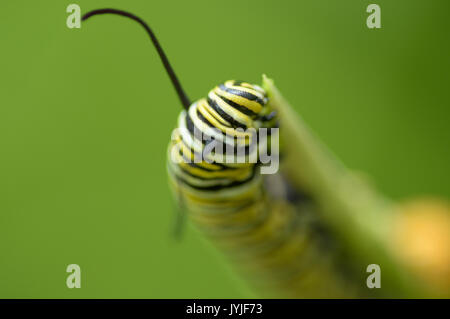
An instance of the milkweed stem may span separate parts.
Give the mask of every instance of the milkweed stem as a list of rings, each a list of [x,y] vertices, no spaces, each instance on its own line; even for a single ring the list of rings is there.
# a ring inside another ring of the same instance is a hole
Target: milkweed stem
[[[282,165],[290,182],[309,193],[317,202],[321,210],[323,222],[329,225],[335,234],[343,241],[347,248],[359,262],[358,268],[363,273],[368,264],[376,263],[382,265],[384,282],[383,292],[389,291],[392,296],[416,297],[422,295],[420,284],[416,286],[410,275],[399,264],[388,248],[389,243],[387,239],[392,223],[392,204],[390,200],[376,191],[367,183],[346,167],[314,136],[312,132],[283,97],[272,80],[263,75],[263,87],[268,93],[271,106],[276,110],[280,123],[280,138],[290,143],[284,143],[284,161]]]

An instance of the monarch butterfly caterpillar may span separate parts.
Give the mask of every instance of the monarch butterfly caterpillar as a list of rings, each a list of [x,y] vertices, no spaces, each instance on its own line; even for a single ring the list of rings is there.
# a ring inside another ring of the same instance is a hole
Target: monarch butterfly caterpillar
[[[191,103],[183,89],[156,37],[148,25],[140,18],[130,13],[114,9],[100,9],[88,12],[82,17],[83,21],[95,15],[114,14],[129,18],[139,23],[148,33],[172,82],[184,109],[179,115],[177,128],[173,133],[168,149],[167,165],[170,184],[181,206],[185,207],[194,223],[239,265],[239,269],[264,294],[271,296],[300,297],[345,297],[354,296],[356,289],[345,275],[332,243],[327,234],[316,218],[314,205],[308,197],[294,192],[294,199],[289,200],[291,190],[279,175],[262,176],[260,170],[263,166],[258,155],[261,150],[273,149],[271,143],[245,131],[251,129],[270,129],[278,127],[277,114],[273,111],[267,92],[260,86],[241,81],[231,80],[217,86],[208,93],[207,97]],[[223,161],[217,152],[209,152],[199,161],[195,161],[196,155],[203,155],[211,140],[225,146],[231,146],[236,152],[231,156],[232,162]],[[256,154],[256,162],[247,161]]]
[[[263,127],[272,128],[277,126],[276,114],[271,111],[265,91],[258,86],[239,81],[228,81],[209,91],[207,99],[201,99],[191,105],[188,111],[182,111],[178,119],[178,125],[168,149],[168,164],[169,180],[174,193],[181,205],[185,206],[191,219],[222,251],[226,252],[246,278],[253,279],[253,283],[261,292],[276,291],[277,295],[289,297],[315,296],[328,297],[344,296],[352,290],[343,288],[344,284],[334,270],[335,266],[331,257],[321,245],[323,240],[322,234],[314,229],[307,206],[303,205],[305,211],[301,213],[284,199],[280,200],[270,195],[277,178],[271,178],[261,174],[259,169],[262,163],[239,163],[236,154],[233,163],[224,162],[208,153],[205,159],[196,163],[191,161],[197,154],[204,154],[207,144],[202,142],[202,136],[196,136],[195,130],[208,136],[212,126],[227,135],[215,135],[221,140],[221,144],[227,144],[225,137],[239,134],[238,128],[245,122],[245,128]],[[260,113],[255,114],[246,114],[237,110],[243,110],[253,97],[258,97]],[[264,148],[262,141],[258,138],[258,148]],[[233,112],[237,113],[238,122],[231,116]]]

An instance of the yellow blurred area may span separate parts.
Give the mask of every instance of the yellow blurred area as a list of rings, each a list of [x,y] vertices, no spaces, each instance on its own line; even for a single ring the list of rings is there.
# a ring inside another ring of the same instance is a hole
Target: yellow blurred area
[[[400,259],[415,275],[419,276],[432,291],[440,296],[450,296],[450,206],[448,201],[434,198],[423,198],[408,201],[398,206],[399,213],[395,220],[393,231],[394,243],[393,248],[396,254]]]

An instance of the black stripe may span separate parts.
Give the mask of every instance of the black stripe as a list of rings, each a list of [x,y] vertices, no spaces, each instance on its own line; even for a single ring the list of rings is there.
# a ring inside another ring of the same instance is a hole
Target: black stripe
[[[181,177],[175,174],[174,174],[178,180],[187,185],[195,189],[207,191],[214,191],[226,189],[235,187],[240,186],[251,181],[255,176],[256,168],[257,165],[255,165],[252,171],[252,174],[246,179],[242,181],[236,181],[226,185],[222,185],[204,186],[205,187],[193,185],[188,182]],[[197,176],[193,176],[193,177],[198,178]]]
[[[220,167],[221,168],[216,170],[201,166],[197,164],[192,162],[188,162],[187,164],[192,167],[200,169],[204,171],[211,172],[221,172],[227,169],[227,168],[222,166],[216,165]],[[207,164],[215,165],[215,163],[209,163]]]
[[[197,163],[193,162],[182,153],[181,149],[180,148],[180,153],[185,161],[185,163],[193,167],[196,167],[203,170],[208,171],[213,171],[211,172],[218,171],[229,170],[233,170],[240,169],[237,167],[233,167],[227,166],[221,163],[216,162],[208,163],[209,164],[214,165],[220,168],[221,169],[215,170],[207,168],[197,165]],[[195,155],[199,157],[197,158],[202,158],[200,154],[192,150],[194,154]],[[189,148],[184,141],[182,143],[188,148]]]
[[[215,94],[220,98],[226,103],[233,107],[242,113],[251,117],[254,117],[258,114],[254,112],[246,107],[239,104],[222,96],[217,93]]]
[[[241,123],[237,121],[233,118],[227,113],[218,105],[216,101],[212,100],[208,95],[207,101],[208,105],[215,111],[226,121],[230,123],[233,127],[238,128],[238,127],[241,128],[246,129],[247,127],[246,125]]]
[[[200,154],[197,152],[192,148],[188,145],[186,143],[182,138],[182,144],[190,151],[190,155],[194,154],[194,161],[196,157],[197,158],[202,158],[201,154]],[[184,162],[190,162],[191,160],[185,156],[184,155],[182,152],[182,150],[180,147],[180,151],[183,155],[183,159],[184,158],[187,160]]]
[[[185,156],[180,147],[179,153],[182,157],[184,161],[184,163],[192,167],[200,169],[204,171],[212,172],[221,171],[222,171],[228,168],[224,166],[219,164],[213,163],[209,163],[209,164],[217,166],[219,169],[216,170],[201,166],[194,162]],[[184,143],[183,141],[184,145],[188,146]]]
[[[190,176],[196,179],[203,180],[203,181],[207,181],[212,179],[217,180],[228,180],[231,178],[225,177],[211,177],[213,176],[205,177],[199,176],[194,173],[189,172],[188,170],[181,166],[178,167],[185,173],[185,174]]]
[[[200,111],[198,107],[197,108],[197,116],[206,124],[211,127],[216,127],[216,126],[212,124],[209,120],[204,117],[204,116]],[[228,128],[234,128],[228,124],[223,123],[222,121],[216,118],[215,117],[213,114],[211,114],[207,108],[211,108],[209,104],[210,103],[206,103],[207,107],[206,108],[206,112],[211,115],[211,117],[215,119],[217,121],[222,125]],[[223,121],[223,118],[222,119]]]
[[[196,175],[195,173],[190,172],[186,169],[180,165],[177,166],[186,174],[192,177],[197,179],[206,181],[211,180],[222,180],[220,181],[228,180],[232,181],[234,179],[231,177],[215,177],[211,176],[212,174],[209,176],[205,177]],[[210,172],[214,172],[214,170],[210,170],[199,166],[194,163],[186,163],[190,166],[198,168],[204,171]],[[227,170],[231,170],[233,171],[236,169],[223,168],[225,169],[219,170],[218,171],[218,172],[222,172]],[[253,175],[254,174],[253,170],[251,175]]]
[[[244,153],[245,155],[249,155],[252,150],[257,146],[257,143],[245,145],[246,146],[241,147],[237,145],[238,137],[233,135],[234,145],[231,145],[226,142],[221,142],[223,145],[223,150],[225,155],[227,147],[233,147],[235,155],[236,154],[237,154],[240,149],[244,149]],[[217,133],[222,135],[223,139],[225,139],[226,133],[217,128],[211,123],[197,110],[197,115],[201,121],[207,125],[211,128],[217,130]],[[209,136],[203,132],[205,137],[208,137],[204,144],[205,146],[207,145],[214,140],[217,140],[213,137]],[[257,135],[252,138],[257,139]]]
[[[212,128],[216,128],[218,132],[223,133],[225,133],[219,129],[214,125],[207,119],[205,118],[201,112],[197,109],[196,112],[197,110],[197,116],[201,121],[207,125]]]
[[[189,114],[186,114],[186,125],[188,130],[193,138],[201,142],[204,147],[205,143],[205,139],[208,140],[212,138],[212,137],[208,135],[201,130],[197,127],[196,127],[191,118]],[[203,136],[197,136],[195,133],[194,135],[195,132],[199,133]]]
[[[262,106],[266,105],[265,104],[264,101],[257,96],[248,92],[226,87],[224,84],[220,84],[219,87],[221,89],[231,94],[237,95],[241,97],[245,98],[252,101],[256,101],[258,103]]]
[[[186,114],[186,125],[189,132],[193,138],[201,142],[203,146],[202,149],[203,150],[205,146],[213,140],[215,140],[214,138],[208,135],[202,131],[197,127],[195,125],[189,115],[190,114]],[[257,147],[257,143],[253,143],[244,147],[244,154],[247,155],[256,147]],[[213,164],[229,169],[236,169],[233,167],[227,166],[226,163],[222,163],[214,161]],[[190,148],[184,141],[181,134],[181,138],[184,144],[188,148],[198,156],[202,156],[199,158],[203,158],[203,154],[201,155],[197,152]],[[194,136],[194,126],[197,131],[202,133],[203,139],[197,136]],[[236,145],[234,147],[234,153],[237,154],[240,147]],[[224,152],[226,155],[226,148],[228,144],[223,141],[224,147]],[[237,140],[237,138],[234,139]]]

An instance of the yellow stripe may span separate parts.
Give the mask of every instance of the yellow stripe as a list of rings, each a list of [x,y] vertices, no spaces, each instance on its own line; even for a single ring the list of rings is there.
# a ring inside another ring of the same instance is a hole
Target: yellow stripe
[[[224,125],[230,127],[231,127],[231,124],[220,116],[214,109],[210,107],[206,100],[207,99],[202,99],[198,102],[197,107],[197,109],[206,117],[204,113],[205,112],[207,112],[211,114],[215,119],[219,121]]]
[[[211,95],[212,95],[213,99],[218,105],[220,107],[235,120],[247,126],[248,127],[252,127],[252,119],[248,116],[237,110],[218,97],[216,93],[214,91],[210,91]]]
[[[224,97],[248,109],[252,111],[257,114],[262,110],[262,106],[257,102],[256,101],[252,101],[243,97],[233,94],[227,92],[223,90],[218,87],[217,86],[214,90],[215,93]],[[245,88],[238,87],[234,87],[237,89],[241,89],[243,90]]]
[[[195,176],[211,179],[218,178],[228,178],[234,181],[241,181],[247,179],[251,175],[252,171],[251,169],[240,170],[236,169],[237,170],[231,170],[213,171],[213,172],[200,169],[202,168],[194,167],[184,162],[182,162],[178,164],[186,171],[190,173]]]
[[[177,136],[176,140],[174,141],[179,145],[180,145],[182,153],[192,161],[190,162],[194,162],[195,156],[193,152],[191,150],[183,141],[180,136]],[[209,163],[205,161],[203,161],[199,163],[194,163],[197,165],[205,168],[210,170],[219,171],[223,169],[222,167],[213,163]],[[183,158],[183,162],[185,162],[184,160]]]
[[[248,83],[244,82],[239,85],[233,84],[234,81],[226,81],[225,84],[226,87],[247,92],[252,94],[258,97],[262,100],[264,100],[265,96],[264,96],[263,92],[256,90],[254,86]]]
[[[239,145],[249,145],[252,135],[251,133],[241,132],[233,128],[229,127],[223,125],[207,112],[203,110],[200,110],[197,108],[200,112],[214,127],[215,128],[230,136],[236,137],[242,140],[238,140],[237,143]]]

